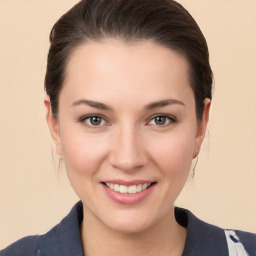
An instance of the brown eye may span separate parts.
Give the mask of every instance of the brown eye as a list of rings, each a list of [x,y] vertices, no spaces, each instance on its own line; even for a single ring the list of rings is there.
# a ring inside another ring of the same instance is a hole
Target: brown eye
[[[163,126],[173,122],[177,122],[176,121],[174,117],[170,117],[165,115],[158,115],[160,116],[156,116],[151,119],[149,123],[150,125]]]
[[[87,125],[92,126],[100,126],[105,124],[105,120],[101,117],[99,116],[90,116],[86,118],[85,121],[87,124]]]
[[[158,125],[165,125],[166,123],[167,118],[164,116],[159,116],[155,117],[155,124]]]

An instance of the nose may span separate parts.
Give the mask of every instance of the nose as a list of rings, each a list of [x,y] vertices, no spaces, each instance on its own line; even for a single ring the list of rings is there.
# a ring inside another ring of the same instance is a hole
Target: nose
[[[126,126],[121,128],[113,135],[113,139],[111,143],[111,151],[109,155],[109,160],[112,166],[121,170],[131,172],[139,169],[146,165],[148,161],[145,144],[143,143],[143,139],[141,134],[133,127]]]

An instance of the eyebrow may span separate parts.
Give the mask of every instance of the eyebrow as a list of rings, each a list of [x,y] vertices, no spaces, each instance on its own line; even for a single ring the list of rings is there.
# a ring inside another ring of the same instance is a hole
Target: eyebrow
[[[184,106],[186,105],[181,101],[174,99],[165,99],[167,100],[163,100],[151,103],[147,105],[146,105],[145,109],[150,110],[155,108],[167,106],[167,105],[178,104]]]
[[[112,108],[103,103],[102,103],[95,101],[85,99],[81,99],[72,103],[72,106],[84,105],[84,104],[89,106],[95,108],[103,110],[113,110]],[[178,104],[184,106],[186,105],[181,101],[174,99],[165,99],[167,100],[163,100],[151,103],[147,105],[146,105],[145,109],[148,110],[154,109],[160,107],[162,107],[173,104]]]
[[[83,105],[84,104],[89,106],[95,108],[103,110],[111,110],[113,109],[103,103],[98,102],[90,100],[83,99],[79,99],[81,100],[78,100],[72,103],[72,107],[73,106]]]

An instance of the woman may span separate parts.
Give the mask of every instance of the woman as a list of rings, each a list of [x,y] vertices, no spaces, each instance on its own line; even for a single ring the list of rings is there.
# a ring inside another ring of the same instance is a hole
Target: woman
[[[80,2],[56,22],[50,36],[51,43],[45,80],[47,120],[52,137],[56,145],[56,151],[64,160],[70,182],[81,201],[75,205],[68,216],[59,224],[44,235],[24,238],[3,250],[0,255],[130,255],[227,255],[256,255],[256,235],[238,231],[223,230],[199,220],[187,210],[174,207],[174,202],[184,186],[190,172],[192,160],[197,157],[206,131],[212,95],[212,73],[209,63],[208,49],[205,39],[196,23],[187,11],[179,4],[171,0],[89,0]]]

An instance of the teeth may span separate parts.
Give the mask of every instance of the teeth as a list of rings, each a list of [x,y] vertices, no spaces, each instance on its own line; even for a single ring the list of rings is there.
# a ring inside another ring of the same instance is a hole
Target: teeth
[[[120,193],[127,193],[128,191],[128,187],[123,185],[120,185],[119,187]]]
[[[137,191],[137,186],[135,185],[131,186],[129,186],[128,189],[128,193],[133,194],[135,194]]]
[[[114,185],[113,189],[118,192],[120,192],[119,186],[120,187],[118,184],[114,184]]]
[[[142,190],[144,190],[150,185],[147,184],[143,184],[142,186]]]
[[[141,185],[135,186],[136,188],[136,192],[141,192],[143,189],[144,191],[143,186],[144,185],[139,184]],[[148,186],[145,186],[145,190],[147,187]],[[147,184],[146,183],[146,185],[147,185]]]
[[[120,193],[125,193],[134,194],[142,191],[148,188],[151,184],[152,183],[147,183],[143,184],[128,186],[115,184],[113,183],[106,183],[107,186],[111,189]]]

